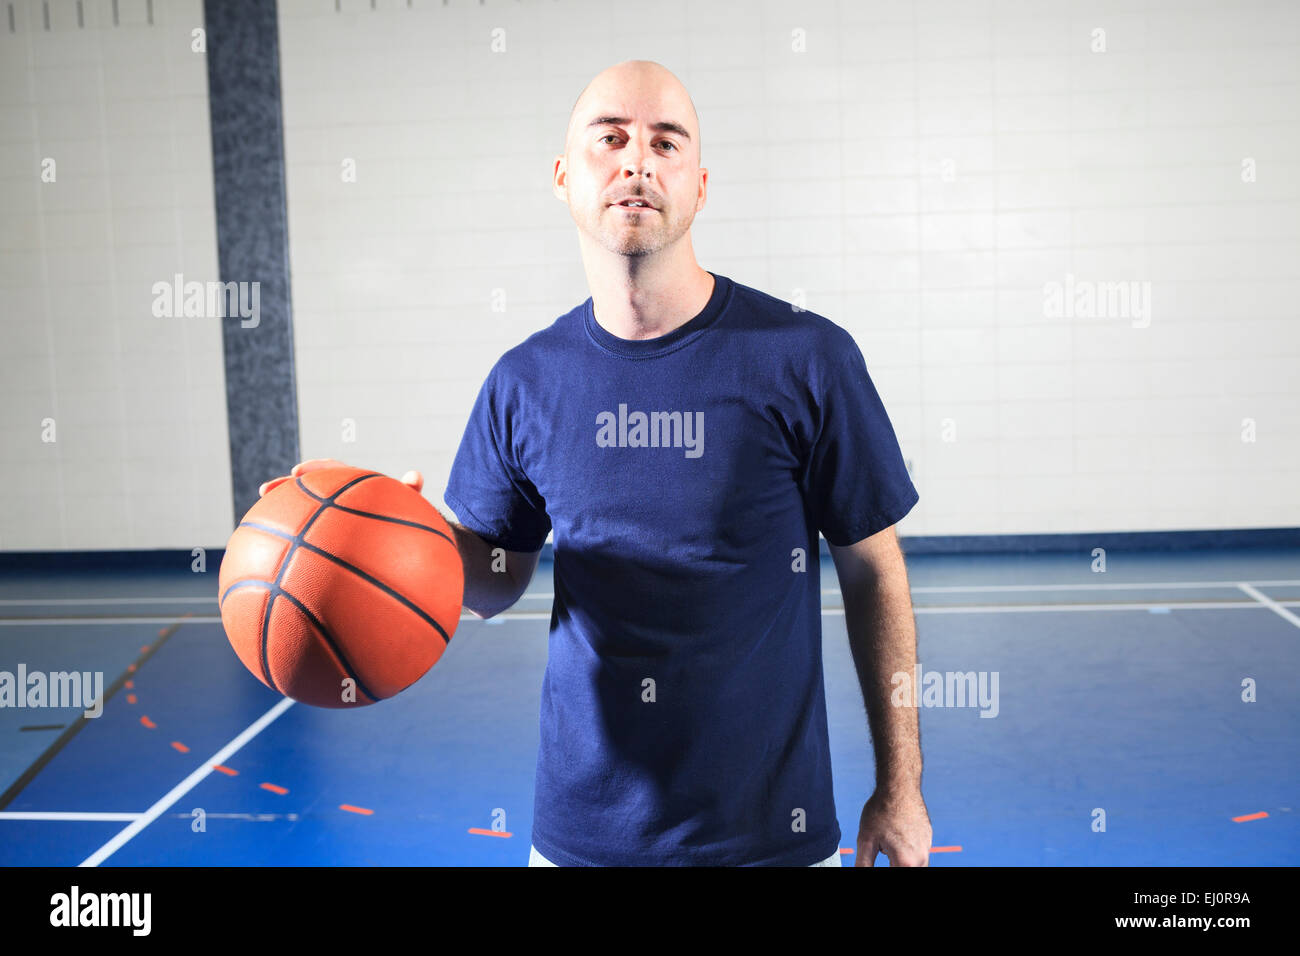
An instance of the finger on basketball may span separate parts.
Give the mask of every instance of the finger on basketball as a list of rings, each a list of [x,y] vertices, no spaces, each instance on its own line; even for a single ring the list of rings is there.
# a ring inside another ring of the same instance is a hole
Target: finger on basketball
[[[263,496],[274,488],[287,481],[291,480],[292,476],[280,476],[263,483],[259,488],[259,497]]]
[[[402,476],[401,481],[418,492],[422,490],[423,484],[423,478],[421,474],[418,470],[409,470]]]
[[[335,459],[312,459],[301,461],[293,467],[290,473],[290,477],[297,477],[307,472],[324,468],[339,467],[348,467],[343,463]]]

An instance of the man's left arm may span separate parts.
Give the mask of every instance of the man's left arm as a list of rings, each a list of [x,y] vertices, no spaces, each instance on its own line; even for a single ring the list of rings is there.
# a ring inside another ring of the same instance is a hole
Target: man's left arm
[[[910,692],[916,665],[916,630],[905,564],[897,538],[895,525],[849,546],[828,545],[839,578],[851,651],[866,707],[876,761],[876,788],[862,810],[854,866],[873,866],[876,854],[883,851],[892,866],[927,866],[933,832],[920,788],[922,764],[917,708]],[[896,674],[906,674],[909,684],[908,705],[892,704]]]

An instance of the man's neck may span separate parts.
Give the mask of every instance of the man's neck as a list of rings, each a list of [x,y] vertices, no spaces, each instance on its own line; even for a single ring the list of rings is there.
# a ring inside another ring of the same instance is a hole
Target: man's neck
[[[645,269],[633,275],[620,274],[591,282],[594,317],[599,325],[616,337],[631,340],[652,339],[665,335],[689,321],[704,310],[713,292],[715,280],[709,272],[692,261],[691,268],[684,273],[647,274]]]

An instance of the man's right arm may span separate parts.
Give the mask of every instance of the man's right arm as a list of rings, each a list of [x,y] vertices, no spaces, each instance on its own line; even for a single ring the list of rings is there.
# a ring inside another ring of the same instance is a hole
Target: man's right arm
[[[494,546],[471,530],[444,516],[452,529],[464,568],[464,607],[481,619],[490,618],[514,605],[526,590],[538,564],[541,552],[513,552]]]

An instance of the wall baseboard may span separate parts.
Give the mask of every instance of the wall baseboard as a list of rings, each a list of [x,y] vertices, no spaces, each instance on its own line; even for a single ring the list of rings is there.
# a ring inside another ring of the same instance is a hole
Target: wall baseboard
[[[1300,528],[1282,528],[1133,532],[1100,532],[1037,535],[899,536],[905,555],[1004,553],[1088,553],[1099,547],[1111,551],[1135,551],[1176,552],[1206,550],[1273,548],[1300,548]],[[0,572],[144,571],[190,575],[194,557],[189,549],[143,549],[139,550],[68,551],[0,551]],[[206,573],[216,574],[224,554],[223,548],[205,549]],[[543,546],[542,560],[552,560],[553,554],[550,541]],[[830,556],[826,540],[819,537],[821,556]]]

